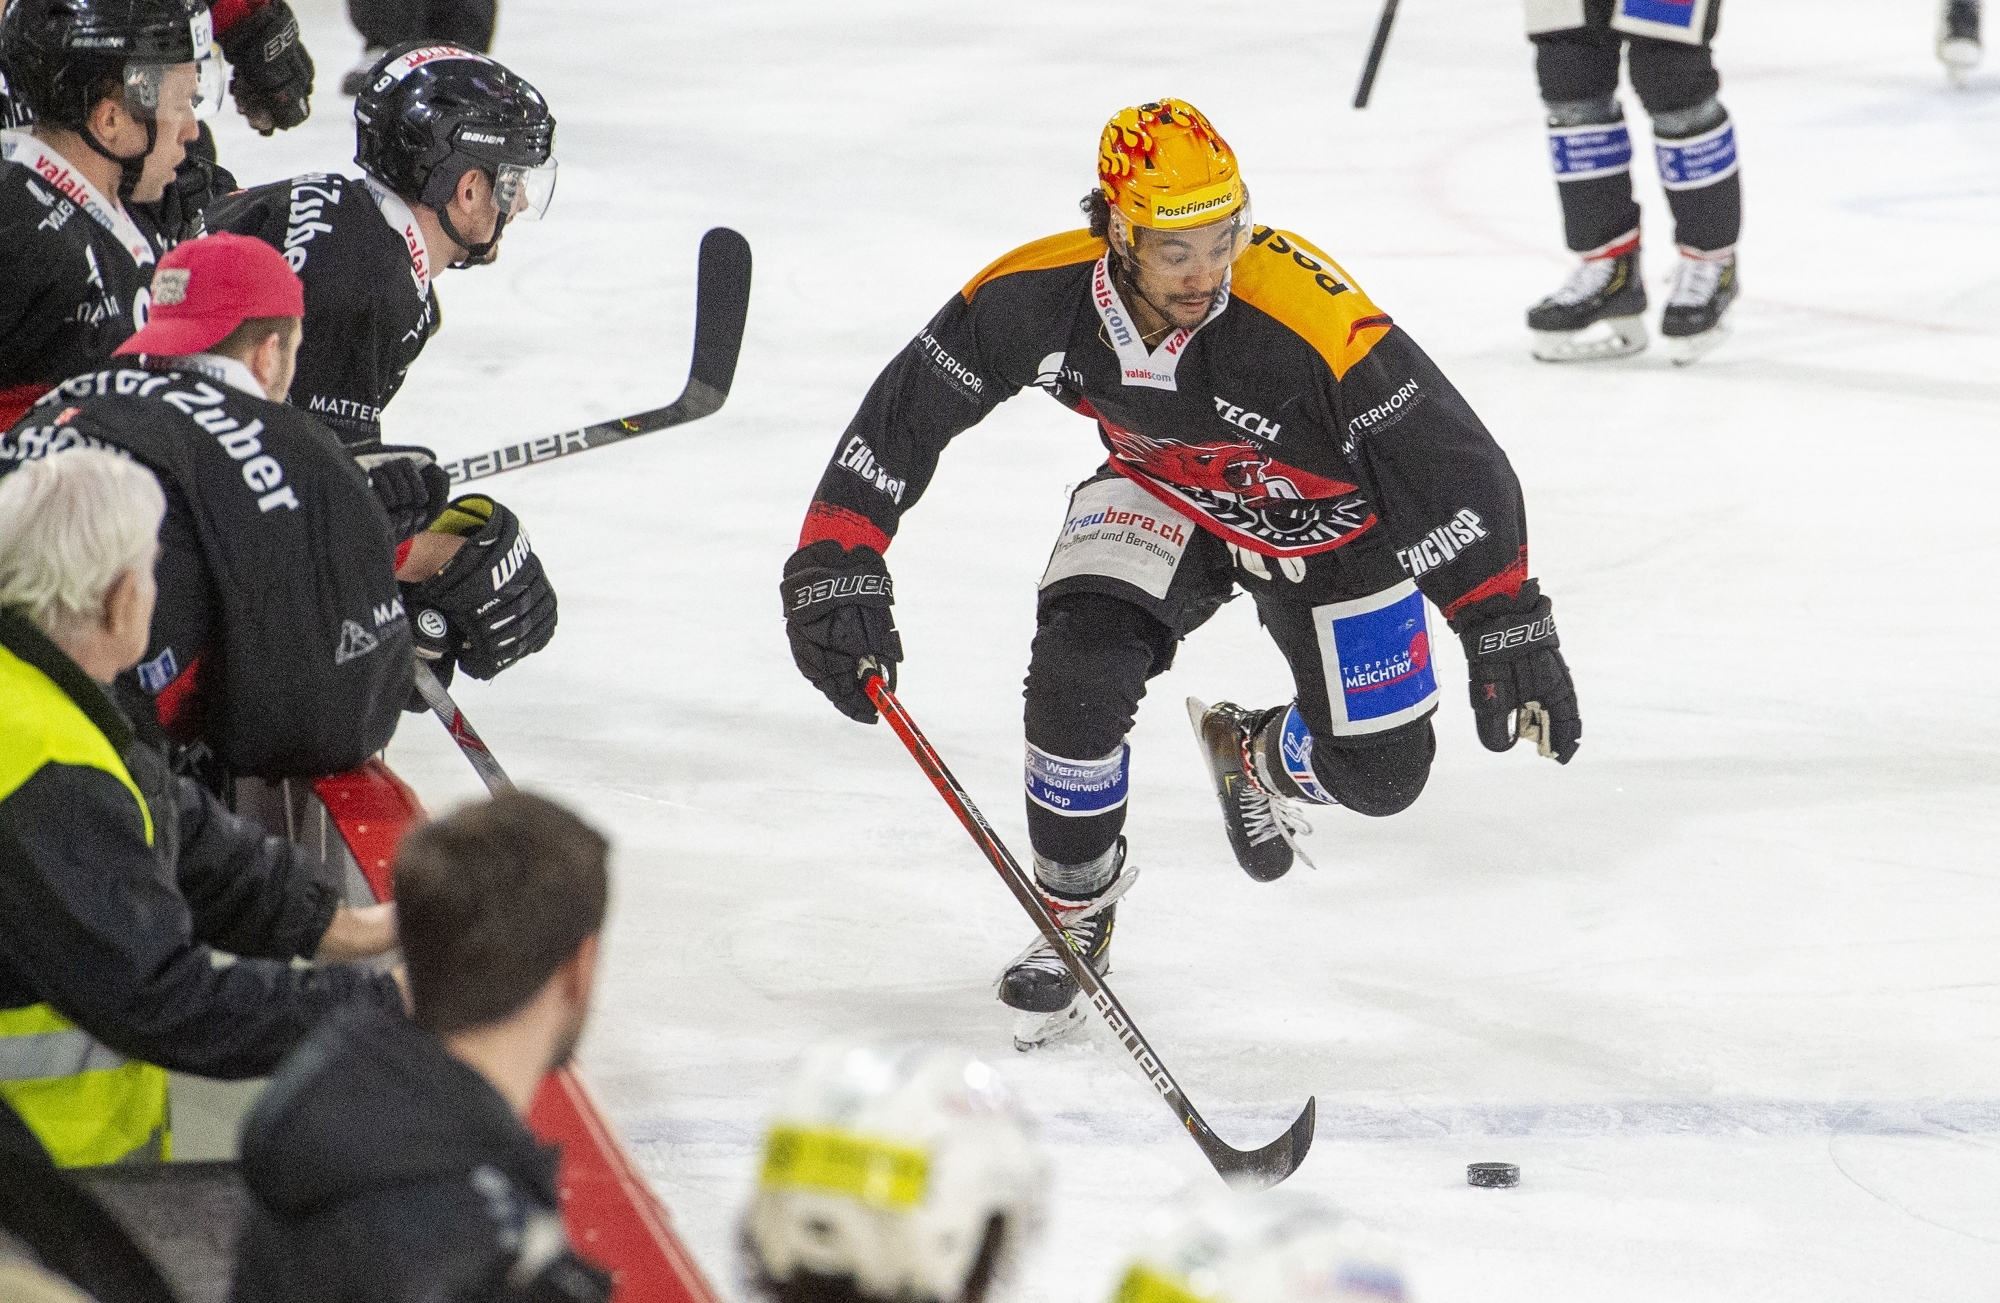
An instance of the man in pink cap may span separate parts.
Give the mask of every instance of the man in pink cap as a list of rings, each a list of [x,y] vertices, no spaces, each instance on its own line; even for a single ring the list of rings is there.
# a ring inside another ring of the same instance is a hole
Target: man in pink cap
[[[286,778],[330,774],[354,767],[387,744],[412,686],[412,637],[396,580],[397,536],[370,479],[323,424],[285,403],[301,336],[303,287],[281,255],[259,240],[221,233],[182,244],[162,257],[153,278],[151,319],[118,349],[112,365],[70,378],[42,398],[0,441],[0,475],[70,446],[110,446],[149,467],[167,492],[156,577],[159,595],[145,658],[118,678],[119,699],[146,735],[178,745],[188,766],[220,792],[232,777]]]

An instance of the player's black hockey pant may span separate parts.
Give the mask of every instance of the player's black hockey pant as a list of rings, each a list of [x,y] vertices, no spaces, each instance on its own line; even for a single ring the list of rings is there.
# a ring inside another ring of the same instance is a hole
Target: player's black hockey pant
[[[1345,549],[1309,558],[1294,581],[1275,560],[1257,559],[1269,578],[1248,571],[1219,539],[1192,530],[1163,599],[1109,573],[1074,573],[1043,586],[1026,686],[1027,810],[1032,844],[1038,856],[1061,865],[1083,864],[1111,848],[1126,820],[1126,739],[1149,681],[1170,667],[1179,639],[1207,620],[1240,587],[1251,592],[1261,621],[1292,669],[1298,711],[1310,733],[1309,775],[1330,798],[1362,815],[1387,816],[1409,807],[1425,786],[1436,745],[1430,717],[1435,693],[1386,718],[1399,721],[1372,732],[1352,731],[1368,725],[1333,718],[1351,713],[1346,693],[1336,707],[1342,673],[1329,670],[1321,624],[1349,603],[1368,604],[1396,587],[1399,573],[1387,548]],[[1181,762],[1200,765],[1192,742]],[[1106,549],[1133,546],[1114,534]]]
[[[1675,221],[1675,243],[1706,252],[1735,244],[1741,224],[1741,193],[1733,124],[1717,97],[1720,83],[1709,46],[1623,33],[1610,27],[1613,0],[1587,0],[1585,26],[1535,35],[1537,77],[1548,114],[1550,148],[1569,248],[1582,253],[1613,246],[1640,224],[1631,181],[1631,143],[1617,95],[1622,53],[1635,91],[1652,121],[1656,162]],[[1707,36],[1712,38],[1720,0],[1710,9]]]
[[[484,52],[490,50],[497,18],[497,0],[348,0],[349,18],[369,48],[387,48],[415,38],[447,42]]]

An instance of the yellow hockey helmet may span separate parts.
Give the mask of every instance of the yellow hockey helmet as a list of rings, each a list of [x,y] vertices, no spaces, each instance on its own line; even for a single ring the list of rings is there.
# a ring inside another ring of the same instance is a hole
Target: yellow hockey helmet
[[[1207,225],[1229,216],[1244,206],[1246,194],[1232,149],[1200,111],[1183,100],[1168,98],[1118,112],[1105,127],[1100,142],[1098,172],[1100,187],[1112,211],[1134,227],[1171,230]]]

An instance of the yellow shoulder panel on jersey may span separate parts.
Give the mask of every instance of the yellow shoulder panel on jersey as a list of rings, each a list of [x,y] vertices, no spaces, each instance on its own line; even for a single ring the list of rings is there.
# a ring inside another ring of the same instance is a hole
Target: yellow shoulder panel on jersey
[[[969,303],[980,287],[993,280],[1014,273],[1051,269],[1095,261],[1105,252],[1105,242],[1083,230],[1076,230],[1038,240],[1011,251],[987,266],[962,288],[962,296]]]
[[[1293,233],[1260,226],[1253,234],[1251,245],[1232,268],[1231,295],[1270,315],[1304,339],[1322,355],[1338,380],[1364,357],[1393,324],[1351,277],[1325,253]]]

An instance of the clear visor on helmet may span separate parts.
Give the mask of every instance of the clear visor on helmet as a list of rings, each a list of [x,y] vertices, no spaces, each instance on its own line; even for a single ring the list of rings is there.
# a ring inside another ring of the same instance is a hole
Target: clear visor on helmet
[[[1248,200],[1226,217],[1208,224],[1180,229],[1135,228],[1119,213],[1113,210],[1113,235],[1126,255],[1147,272],[1163,276],[1212,276],[1224,272],[1247,249],[1253,227]]]
[[[220,111],[224,92],[224,72],[212,46],[195,62],[171,63],[128,63],[123,78],[125,107],[135,118],[163,123],[211,119]]]
[[[495,200],[503,215],[511,219],[538,220],[543,216],[552,198],[557,176],[557,161],[552,157],[538,165],[503,164],[498,167],[495,182]]]

